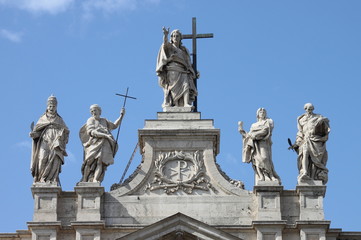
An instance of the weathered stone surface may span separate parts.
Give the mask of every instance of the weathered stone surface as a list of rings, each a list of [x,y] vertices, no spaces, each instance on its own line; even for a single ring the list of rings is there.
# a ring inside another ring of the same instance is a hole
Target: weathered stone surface
[[[69,130],[63,120],[57,112],[57,107],[58,103],[55,96],[50,96],[47,101],[47,108],[44,114],[39,119],[35,126],[32,122],[30,136],[32,139],[32,152],[30,169],[32,174],[34,183],[44,183],[57,185],[59,181],[59,174],[61,171],[61,167],[64,163],[64,156],[67,156],[66,150],[66,146],[69,136]]]
[[[256,114],[257,118],[257,122],[252,124],[249,132],[246,132],[243,128],[243,122],[239,121],[238,125],[238,129],[241,134],[243,138],[243,150],[242,161],[248,163],[252,163],[255,174],[255,185],[264,184],[268,184],[267,182],[271,182],[270,184],[276,184],[280,185],[281,181],[279,177],[274,168],[272,157],[272,141],[271,139],[274,126],[273,120],[267,117],[267,111],[263,108],[259,108]]]
[[[330,222],[324,219],[323,199],[326,189],[323,183],[317,180],[299,182],[295,190],[284,190],[278,181],[258,181],[252,191],[245,190],[242,181],[231,179],[222,171],[216,162],[220,143],[220,130],[213,126],[213,120],[202,120],[199,113],[183,112],[158,112],[158,119],[146,120],[144,128],[139,130],[139,145],[141,150],[143,161],[127,181],[114,187],[110,192],[105,192],[98,182],[79,182],[72,192],[64,192],[54,183],[35,183],[32,188],[35,209],[33,222],[28,223],[29,230],[11,235],[0,235],[0,239],[29,239],[66,240],[163,239],[217,239],[278,240],[323,239],[331,240],[351,238],[361,240],[361,233],[346,234],[329,228]]]
[[[81,168],[82,176],[81,182],[90,182],[101,183],[103,179],[108,166],[114,163],[114,157],[117,151],[117,143],[112,134],[111,131],[119,127],[126,111],[122,107],[119,118],[113,122],[101,117],[101,110],[100,105],[94,104],[90,106],[90,111],[92,115],[82,127],[80,130],[79,135],[84,148],[84,157],[83,164]]]

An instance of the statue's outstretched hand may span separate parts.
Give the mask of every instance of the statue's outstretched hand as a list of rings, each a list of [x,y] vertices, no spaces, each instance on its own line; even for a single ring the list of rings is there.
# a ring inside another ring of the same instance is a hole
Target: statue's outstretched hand
[[[163,27],[162,29],[165,36],[168,36],[169,32],[169,29],[171,28],[167,28]]]
[[[37,132],[32,131],[32,132],[29,133],[29,136],[32,138],[37,138],[41,135]]]
[[[123,107],[120,112],[120,115],[123,116],[125,115],[125,108]]]

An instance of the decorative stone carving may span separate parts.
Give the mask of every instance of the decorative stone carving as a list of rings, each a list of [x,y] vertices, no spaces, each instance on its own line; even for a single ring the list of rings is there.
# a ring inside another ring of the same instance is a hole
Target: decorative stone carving
[[[168,194],[173,194],[180,190],[190,195],[196,189],[205,191],[209,191],[210,189],[215,190],[209,181],[209,179],[205,172],[203,160],[201,158],[199,151],[192,152],[174,151],[174,152],[164,153],[159,153],[158,157],[155,161],[155,173],[153,182],[148,184],[145,188],[151,191],[159,189],[164,189],[164,192]]]
[[[223,171],[218,163],[216,163],[216,166],[220,174],[230,183],[236,187],[241,189],[245,189],[244,183],[242,181],[238,180],[231,179],[227,174]]]
[[[267,118],[267,111],[263,108],[259,108],[256,115],[257,119],[257,122],[251,125],[251,130],[247,133],[243,128],[243,123],[241,120],[238,124],[238,129],[241,134],[243,138],[243,162],[250,163],[251,161],[255,172],[256,185],[261,181],[273,181],[281,183],[280,178],[276,172],[272,160],[272,142],[271,138],[274,125],[273,119]]]
[[[61,171],[61,167],[64,163],[64,156],[67,156],[66,149],[66,145],[68,141],[69,131],[63,120],[57,112],[57,100],[55,96],[50,96],[47,101],[47,107],[46,111],[39,119],[34,127],[32,123],[32,130],[29,135],[33,140],[33,144],[31,162],[31,172],[33,177],[34,183],[40,182],[43,183],[47,183],[57,185],[59,181],[59,174]]]
[[[108,166],[114,163],[114,159],[117,149],[117,143],[112,136],[111,131],[117,128],[120,124],[125,113],[125,109],[123,107],[118,118],[114,123],[104,118],[100,117],[101,113],[101,109],[99,105],[95,104],[90,106],[90,112],[92,115],[83,126],[80,130],[79,135],[84,147],[84,158],[81,170],[82,174],[81,182],[102,182],[104,178],[105,172]]]
[[[138,165],[134,172],[131,175],[130,174],[128,178],[123,181],[125,182],[116,183],[112,184],[111,189],[110,187],[111,191],[112,191],[117,189],[127,184],[132,181],[135,177],[141,170],[141,165],[142,164]]]
[[[191,64],[189,52],[182,44],[182,34],[178,29],[171,32],[170,43],[168,40],[169,28],[167,29],[163,27],[163,43],[160,48],[157,60],[156,73],[157,71],[159,85],[164,89],[164,100],[162,105],[163,109],[170,107],[183,107],[188,108],[191,112],[192,103],[197,95],[197,90],[194,83],[194,79],[196,78],[196,74]]]
[[[298,167],[299,171],[298,182],[306,182],[314,180],[322,181],[323,184],[326,184],[328,180],[328,170],[326,167],[328,156],[326,148],[326,143],[330,131],[329,120],[321,115],[313,113],[314,107],[312,103],[307,103],[303,106],[306,112],[297,118],[298,133],[297,131],[296,142],[288,149],[294,149],[298,155]]]

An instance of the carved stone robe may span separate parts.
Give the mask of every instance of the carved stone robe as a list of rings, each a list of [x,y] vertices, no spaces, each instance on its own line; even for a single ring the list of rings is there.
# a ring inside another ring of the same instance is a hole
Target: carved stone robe
[[[85,125],[81,129],[79,134],[84,148],[84,158],[82,168],[82,173],[84,177],[84,167],[88,166],[90,170],[87,179],[83,179],[82,181],[90,182],[93,181],[95,171],[97,167],[97,164],[102,164],[106,167],[114,163],[114,157],[117,150],[117,146],[116,142],[112,137],[112,140],[105,138],[96,137],[93,133],[94,131],[106,134],[111,134],[111,130],[116,128],[115,124],[102,117],[98,120],[93,117],[90,117]],[[100,182],[101,182],[105,174],[100,174],[102,175],[101,179],[95,179]]]
[[[69,135],[69,131],[62,118],[57,114],[55,116],[51,116],[46,113],[41,116],[34,128],[33,131],[38,133],[41,135],[39,137],[33,139],[33,148],[31,162],[31,171],[34,178],[34,182],[58,182],[58,176],[61,171],[61,167],[64,162],[64,156],[67,156],[66,150],[65,150]]]
[[[164,104],[167,104],[173,107],[175,102],[181,99],[186,91],[189,91],[189,98],[190,104],[195,100],[195,96],[198,94],[194,83],[194,80],[196,76],[191,64],[190,57],[187,49],[181,45],[180,49],[171,43],[166,43],[161,46],[158,54],[156,70],[157,74],[159,78],[159,85],[164,89],[165,99]]]
[[[280,181],[280,179],[274,168],[272,160],[272,152],[271,148],[272,144],[271,138],[273,127],[274,127],[273,120],[268,118],[269,119],[261,120],[251,125],[251,128],[247,135],[243,140],[243,162],[252,162],[256,174],[258,174],[257,167],[259,171],[263,176],[257,176],[257,179],[265,179],[266,177],[275,178]]]
[[[300,147],[297,149],[298,153],[298,167],[300,172],[300,176],[306,175],[310,178],[314,180],[322,180],[324,184],[327,183],[328,177],[328,170],[326,167],[328,156],[326,148],[326,142],[328,139],[328,135],[330,131],[329,123],[328,119],[318,114],[312,114],[310,115],[304,114],[297,118],[298,127],[298,131],[296,139],[296,144]],[[303,166],[302,161],[306,157],[306,166]]]

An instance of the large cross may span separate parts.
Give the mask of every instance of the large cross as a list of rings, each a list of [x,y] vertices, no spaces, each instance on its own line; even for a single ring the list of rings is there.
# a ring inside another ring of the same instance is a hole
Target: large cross
[[[197,38],[213,38],[213,33],[201,34],[197,34],[196,29],[196,19],[194,16],[192,19],[192,34],[184,34],[182,35],[182,39],[192,39],[192,57],[193,63],[192,65],[195,72],[197,75]],[[195,97],[194,106],[194,112],[197,112],[197,96]],[[194,84],[195,82],[196,90],[197,88],[197,80],[196,78]]]
[[[123,109],[124,108],[125,108],[126,103],[127,99],[128,98],[137,100],[135,99],[137,98],[128,95],[128,93],[129,87],[127,87],[126,93],[125,95],[117,93],[115,94],[118,96],[124,97]],[[116,139],[116,143],[117,143],[119,135],[119,133],[121,124],[120,122],[118,129]]]

